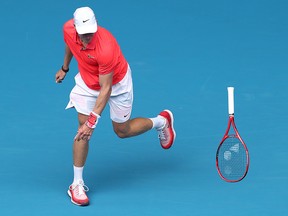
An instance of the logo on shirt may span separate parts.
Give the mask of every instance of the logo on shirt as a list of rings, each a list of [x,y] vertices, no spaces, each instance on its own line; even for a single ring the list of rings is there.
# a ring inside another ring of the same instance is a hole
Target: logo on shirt
[[[95,57],[89,54],[86,56],[89,58],[95,58]]]

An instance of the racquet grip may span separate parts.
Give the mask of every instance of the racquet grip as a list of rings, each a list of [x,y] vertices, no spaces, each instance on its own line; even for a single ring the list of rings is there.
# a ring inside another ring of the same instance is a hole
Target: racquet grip
[[[229,87],[227,88],[228,92],[228,111],[229,115],[234,115],[234,87]]]

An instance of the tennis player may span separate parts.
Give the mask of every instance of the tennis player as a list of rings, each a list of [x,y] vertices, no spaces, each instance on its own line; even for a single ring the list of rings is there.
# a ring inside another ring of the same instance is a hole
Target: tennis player
[[[161,146],[165,149],[169,149],[172,145],[175,139],[176,135],[173,125],[173,115],[171,111],[165,110],[153,118],[138,118],[130,119],[132,110],[133,96],[133,88],[131,70],[116,40],[110,32],[104,28],[98,25],[94,13],[92,9],[88,7],[80,7],[74,13],[74,18],[66,22],[63,28],[65,45],[65,52],[63,64],[60,70],[57,72],[55,77],[56,83],[61,83],[69,70],[69,64],[74,56],[78,64],[79,73],[75,77],[75,85],[70,94],[70,100],[66,108],[75,108],[78,114],[79,127],[76,135],[74,139],[73,152],[74,174],[74,179],[68,190],[68,194],[71,198],[72,203],[83,206],[89,204],[89,200],[86,193],[89,189],[84,183],[83,176],[83,170],[88,153],[88,144],[93,132],[101,118],[101,114],[108,102],[110,109],[110,115],[115,133],[121,138],[125,138],[135,136],[143,133],[153,128],[157,130]]]

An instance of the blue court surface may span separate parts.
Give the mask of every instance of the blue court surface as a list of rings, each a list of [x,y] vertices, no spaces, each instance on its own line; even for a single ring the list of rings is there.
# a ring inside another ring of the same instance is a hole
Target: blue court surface
[[[2,52],[0,60],[1,73],[0,86],[1,95],[0,110],[1,121],[0,140],[0,211],[2,216],[42,215],[160,216],[164,215],[195,216],[241,215],[288,216],[288,144],[287,139],[288,81],[288,2],[283,0],[246,0],[238,1],[218,0],[149,0],[97,1],[16,0],[0,2]],[[117,39],[133,71],[135,100],[132,117],[155,117],[163,108],[174,111],[177,136],[175,144],[169,151],[161,149],[155,130],[134,138],[120,139],[114,134],[107,107],[91,140],[89,154],[84,173],[86,183],[90,189],[89,196],[91,203],[89,207],[79,207],[72,204],[66,192],[72,180],[72,144],[77,128],[76,110],[65,110],[70,91],[74,85],[74,76],[77,72],[76,61],[72,62],[70,71],[62,84],[56,85],[54,75],[63,63],[64,49],[62,26],[66,20],[70,19],[75,9],[81,6],[89,6],[93,8],[100,24],[110,30]],[[245,179],[238,183],[225,183],[218,175],[215,164],[216,149],[225,131],[228,119],[227,86],[235,86],[235,119],[238,129],[249,149],[251,160],[250,169]]]

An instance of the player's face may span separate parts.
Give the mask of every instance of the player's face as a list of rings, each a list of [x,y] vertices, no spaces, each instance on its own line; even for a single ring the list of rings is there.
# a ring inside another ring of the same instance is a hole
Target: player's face
[[[94,33],[89,33],[85,34],[78,34],[80,38],[83,43],[88,44],[90,43],[94,35]]]

